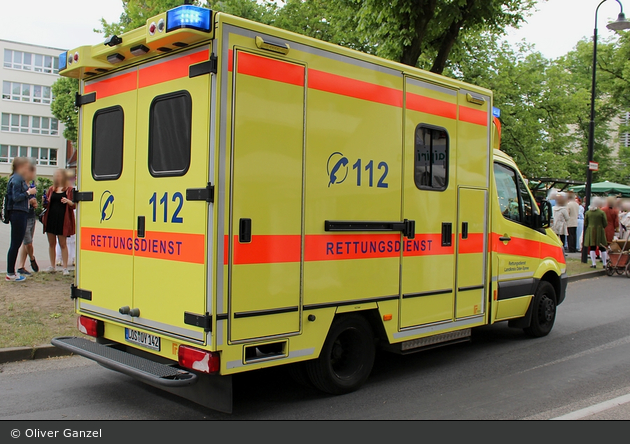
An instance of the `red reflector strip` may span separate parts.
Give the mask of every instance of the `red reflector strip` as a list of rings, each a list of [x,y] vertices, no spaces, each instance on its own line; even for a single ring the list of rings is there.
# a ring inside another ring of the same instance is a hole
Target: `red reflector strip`
[[[484,235],[480,233],[469,233],[468,238],[463,240],[460,233],[459,247],[458,248],[459,254],[466,254],[483,253],[484,239]]]
[[[396,89],[358,80],[313,69],[308,70],[309,75],[308,84],[309,88],[317,90],[369,101],[398,107],[402,107],[403,98],[402,91]]]
[[[238,243],[238,236],[234,236],[233,264],[239,264],[281,263],[292,262],[299,262],[301,259],[301,235],[257,235],[252,237],[251,243]]]
[[[137,72],[133,71],[128,73],[117,76],[85,85],[84,90],[84,94],[95,92],[97,99],[101,99],[110,96],[130,91],[135,90],[137,85]]]
[[[100,229],[84,227],[81,229],[80,244],[80,250],[127,255],[183,262],[202,264],[205,262],[205,236],[201,234],[155,232],[147,231],[145,238],[138,238],[133,230],[107,229]]]
[[[459,106],[459,120],[465,122],[471,123],[484,126],[488,126],[488,112],[470,108],[463,106]]]
[[[189,65],[209,60],[209,50],[206,49],[147,67],[139,69],[139,88],[141,88],[181,78],[188,77],[189,73]]]
[[[407,92],[406,97],[406,107],[407,109],[452,119],[457,119],[457,104],[447,102]]]
[[[237,65],[238,73],[266,79],[299,86],[304,86],[305,76],[305,70],[303,66],[264,57],[242,52],[238,52]]]

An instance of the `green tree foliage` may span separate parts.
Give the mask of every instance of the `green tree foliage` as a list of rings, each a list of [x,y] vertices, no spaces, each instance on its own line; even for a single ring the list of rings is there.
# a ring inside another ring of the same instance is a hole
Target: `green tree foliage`
[[[51,112],[59,121],[63,123],[65,127],[63,136],[68,140],[76,144],[78,133],[78,111],[75,105],[75,96],[78,91],[78,80],[73,78],[61,77],[52,85],[52,93],[54,98],[51,104]]]
[[[102,33],[107,37],[114,35],[119,35],[122,33],[145,25],[147,19],[160,13],[183,4],[183,0],[121,0],[123,5],[123,12],[120,17],[119,22],[108,23],[105,19],[101,19],[102,30],[95,29],[96,32]]]

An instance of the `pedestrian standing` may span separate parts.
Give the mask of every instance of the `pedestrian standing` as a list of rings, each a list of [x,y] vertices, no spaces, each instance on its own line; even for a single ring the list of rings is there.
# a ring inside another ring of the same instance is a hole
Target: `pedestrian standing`
[[[39,268],[34,254],[33,241],[36,225],[37,217],[35,210],[38,205],[36,200],[32,200],[32,203],[29,203],[29,209],[27,217],[27,224],[24,239],[18,255],[17,266],[16,264],[17,272],[21,275],[28,276],[32,274],[26,270],[26,261],[27,255],[30,259],[31,268],[33,272],[38,272]],[[30,159],[30,164],[28,172],[28,177],[24,177],[30,188],[36,188],[35,182],[36,174],[36,165],[33,159]]]
[[[619,227],[619,213],[616,207],[616,198],[611,196],[607,198],[606,203],[602,209],[605,214],[607,218],[606,235],[607,245],[611,243],[614,239],[616,231],[618,231]]]
[[[579,206],[578,223],[577,232],[576,247],[577,251],[581,251],[582,247],[583,236],[584,222],[584,216],[585,212],[584,203],[579,200],[581,199],[577,198],[576,199],[578,202]]]
[[[562,193],[557,193],[555,199],[556,204],[553,208],[553,231],[557,234],[561,241],[564,246],[566,239],[568,233],[568,229],[569,215],[567,207],[566,196]]]
[[[65,170],[61,169],[55,171],[53,178],[53,184],[48,190],[44,201],[47,209],[43,217],[44,229],[47,235],[49,244],[49,255],[51,266],[46,270],[49,272],[55,272],[56,268],[55,261],[56,245],[58,241],[62,251],[62,257],[63,275],[69,275],[68,266],[68,260],[67,237],[75,234],[75,217],[73,211],[75,204],[72,200],[73,196],[73,189],[68,186],[68,182]]]
[[[599,250],[605,269],[607,262],[607,254],[606,250],[607,242],[605,229],[608,224],[606,214],[600,208],[603,202],[598,198],[594,198],[588,210],[585,214],[584,225],[585,235],[583,248],[589,248],[589,253],[592,263],[591,268],[596,268],[597,253]]]
[[[24,179],[28,174],[30,163],[28,159],[23,157],[18,157],[13,160],[12,171],[7,187],[7,204],[6,208],[11,227],[11,234],[10,245],[7,256],[7,271],[6,280],[13,282],[23,282],[26,278],[14,272],[19,249],[22,243],[26,231],[29,201],[37,200],[33,197],[36,193],[36,189],[29,187]]]
[[[568,233],[568,249],[570,253],[574,253],[578,250],[576,249],[577,241],[577,234],[579,211],[579,206],[576,200],[574,193],[570,192],[568,195],[568,199],[567,208],[569,216],[569,219],[567,227]]]

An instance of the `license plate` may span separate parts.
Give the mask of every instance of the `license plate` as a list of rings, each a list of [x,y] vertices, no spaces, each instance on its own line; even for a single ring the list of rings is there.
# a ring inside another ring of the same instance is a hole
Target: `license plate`
[[[161,350],[161,338],[156,336],[135,330],[127,328],[125,328],[125,337],[126,341],[145,347],[152,350],[159,351]]]

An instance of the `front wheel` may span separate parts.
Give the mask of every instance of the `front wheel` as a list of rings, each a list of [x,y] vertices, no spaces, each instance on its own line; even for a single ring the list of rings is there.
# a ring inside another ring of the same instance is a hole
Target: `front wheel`
[[[548,335],[552,329],[555,321],[556,313],[556,295],[554,287],[550,283],[542,280],[539,284],[532,302],[532,316],[530,326],[524,329],[526,334],[533,337],[542,337]]]
[[[351,392],[356,390],[365,383],[372,369],[375,357],[375,348],[374,339],[371,327],[364,317],[354,314],[341,317],[334,320],[318,359],[305,362],[309,378],[315,387],[330,394],[342,394]]]

